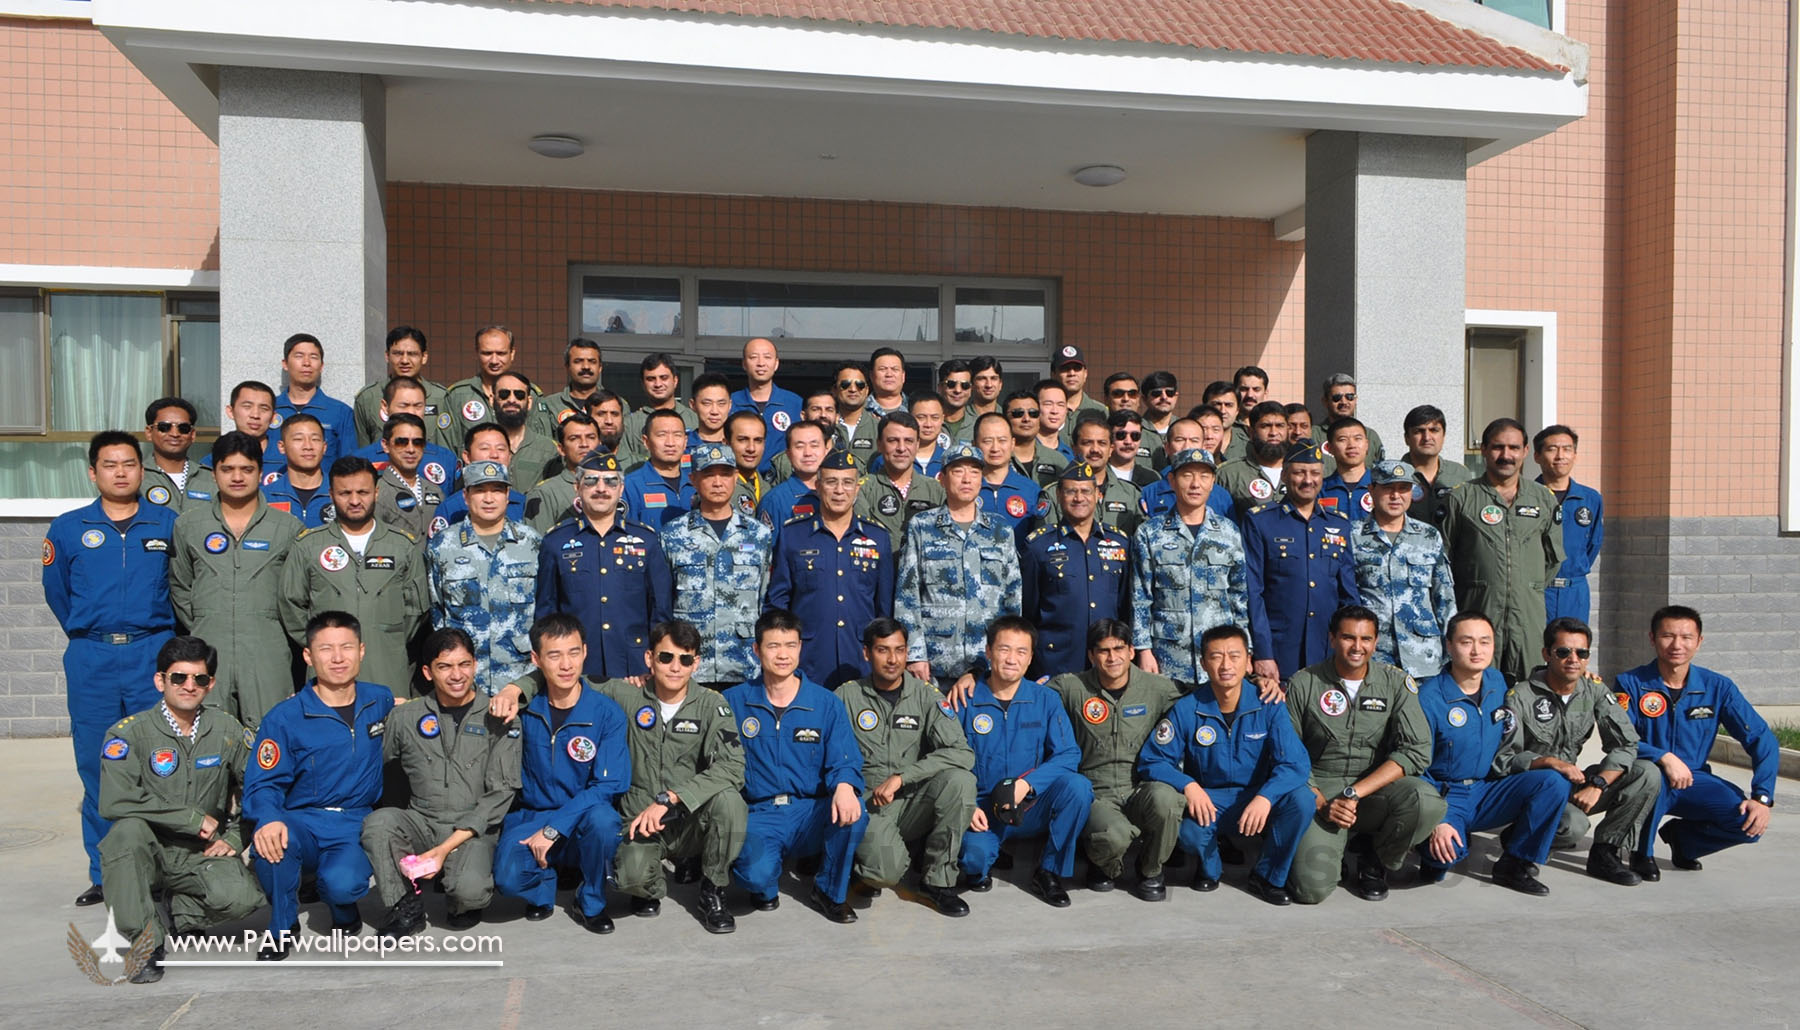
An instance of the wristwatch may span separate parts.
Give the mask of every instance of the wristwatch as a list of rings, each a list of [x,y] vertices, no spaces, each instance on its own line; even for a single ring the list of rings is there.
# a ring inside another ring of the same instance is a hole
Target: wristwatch
[[[546,840],[554,842],[560,839],[560,833],[552,826],[547,825],[539,831]]]
[[[1585,786],[1604,791],[1610,784],[1604,777],[1601,772],[1596,771],[1587,778]]]
[[[1345,800],[1357,800],[1359,796],[1353,784],[1344,788],[1339,797]]]
[[[665,790],[659,792],[654,796],[653,801],[666,807],[673,808],[676,803],[670,791]]]
[[[1769,794],[1760,792],[1755,794],[1751,795],[1751,799],[1767,807],[1773,807],[1773,797]]]

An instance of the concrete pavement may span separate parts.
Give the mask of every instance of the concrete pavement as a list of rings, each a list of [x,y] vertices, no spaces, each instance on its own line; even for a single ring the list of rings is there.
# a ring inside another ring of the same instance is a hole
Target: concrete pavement
[[[85,881],[75,809],[78,788],[66,739],[0,741],[0,850],[7,932],[0,944],[0,1027],[276,1027],[777,1026],[1074,1026],[1108,1022],[1136,1027],[1211,1025],[1473,1026],[1785,1026],[1799,1022],[1800,823],[1788,806],[1800,785],[1785,780],[1766,840],[1710,857],[1701,873],[1666,870],[1661,883],[1621,889],[1581,875],[1584,852],[1558,853],[1543,873],[1552,895],[1530,899],[1485,882],[1496,849],[1491,836],[1478,836],[1474,857],[1442,886],[1396,889],[1387,901],[1371,905],[1341,891],[1319,907],[1271,908],[1241,891],[1245,869],[1228,867],[1224,889],[1202,896],[1185,887],[1192,864],[1174,874],[1168,903],[1145,905],[1122,890],[1098,896],[1076,888],[1071,909],[1051,910],[1022,889],[1035,848],[986,895],[968,895],[973,914],[953,921],[891,892],[859,903],[860,923],[837,927],[803,904],[805,884],[789,877],[778,912],[749,913],[734,892],[739,932],[712,938],[675,902],[692,902],[692,888],[680,888],[657,919],[633,919],[615,895],[616,934],[594,938],[562,912],[544,924],[526,924],[517,902],[497,901],[479,932],[501,937],[503,969],[300,967],[171,968],[160,985],[100,987],[82,976],[64,946],[70,923],[90,941],[105,928],[105,909],[71,906]],[[307,925],[324,927],[323,906],[307,906]],[[373,898],[364,900],[364,919],[379,917]],[[441,922],[442,898],[432,897],[428,910]],[[1742,783],[1744,770],[1715,767]]]

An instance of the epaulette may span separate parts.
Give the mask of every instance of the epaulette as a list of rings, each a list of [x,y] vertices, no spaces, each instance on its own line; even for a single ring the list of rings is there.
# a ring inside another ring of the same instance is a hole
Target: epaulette
[[[784,527],[805,521],[813,518],[814,516],[810,514],[793,515],[787,519],[782,524]]]
[[[1026,537],[1026,542],[1029,543],[1046,534],[1052,532],[1052,527],[1048,526],[1044,526],[1036,529]]]
[[[320,526],[303,528],[300,533],[296,535],[296,541],[303,540],[309,535],[317,531],[329,528],[330,524]]]

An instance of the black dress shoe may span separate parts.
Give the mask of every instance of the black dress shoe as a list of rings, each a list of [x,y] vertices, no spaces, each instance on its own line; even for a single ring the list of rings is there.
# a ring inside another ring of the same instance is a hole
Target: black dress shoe
[[[1029,890],[1053,907],[1062,908],[1070,907],[1071,900],[1058,875],[1040,867],[1033,874],[1029,884]]]
[[[674,883],[680,885],[692,884],[700,880],[702,871],[701,861],[698,857],[676,860],[671,878]]]
[[[1585,870],[1589,876],[1622,886],[1632,886],[1641,883],[1641,877],[1630,869],[1622,859],[1616,846],[1596,843],[1590,850]]]
[[[1546,896],[1550,891],[1549,887],[1545,885],[1532,874],[1529,862],[1509,855],[1503,855],[1495,864],[1493,870],[1493,883],[1530,896]]]
[[[1199,892],[1209,892],[1216,891],[1220,885],[1219,879],[1206,875],[1203,868],[1197,872],[1190,884],[1192,890]]]
[[[1085,880],[1086,889],[1096,892],[1110,892],[1114,890],[1116,885],[1114,879],[1103,871],[1097,864],[1090,863],[1087,869]]]
[[[295,922],[285,933],[271,931],[271,941],[268,945],[259,947],[256,956],[256,961],[283,961],[291,954],[292,941],[298,937],[300,932],[299,922]]]
[[[846,899],[843,903],[834,901],[815,884],[809,895],[809,902],[830,920],[840,924],[849,924],[857,921],[857,915]]]
[[[1660,867],[1652,855],[1637,853],[1630,856],[1630,870],[1638,876],[1643,882],[1656,882],[1660,880]]]
[[[131,974],[129,982],[135,984],[146,984],[158,982],[163,978],[163,969],[162,962],[165,956],[165,950],[164,946],[158,946],[144,964]]]
[[[554,905],[532,905],[527,908],[525,915],[526,920],[535,922],[545,920],[554,914]]]
[[[409,893],[391,907],[377,932],[383,938],[391,940],[410,937],[428,927],[421,896]]]
[[[583,926],[588,932],[600,935],[611,934],[614,930],[614,922],[606,912],[603,911],[594,915],[584,917]]]
[[[101,884],[95,883],[77,896],[73,903],[78,907],[89,907],[104,902],[104,892]]]
[[[1670,847],[1670,859],[1675,868],[1686,871],[1699,871],[1704,867],[1699,859],[1688,857],[1679,846],[1676,838],[1670,831],[1674,823],[1664,824],[1657,836]]]
[[[754,903],[755,910],[761,912],[766,912],[773,911],[779,908],[780,902],[780,895],[778,893],[767,898],[761,899],[757,899]]]
[[[1381,901],[1388,897],[1387,871],[1380,861],[1369,855],[1364,855],[1358,863],[1357,871],[1351,888],[1352,892],[1367,901]]]
[[[461,931],[469,929],[481,923],[484,917],[484,908],[478,908],[458,913],[454,912],[447,915],[446,925],[449,929]]]
[[[1166,888],[1165,879],[1161,873],[1151,876],[1142,877],[1131,887],[1131,893],[1140,900],[1148,902],[1160,902],[1166,900]]]
[[[660,912],[660,899],[632,896],[631,901],[631,911],[633,916],[640,917],[656,917]]]
[[[735,920],[727,908],[725,898],[725,888],[714,884],[709,881],[703,881],[701,886],[698,905],[703,926],[709,933],[722,934],[735,932]]]
[[[1246,885],[1250,893],[1275,906],[1286,906],[1291,904],[1292,898],[1285,885],[1280,886],[1274,885],[1258,873],[1252,872]]]
[[[973,892],[984,893],[990,891],[993,885],[992,876],[978,876],[974,874],[964,873],[962,879],[964,888]]]
[[[951,887],[937,887],[926,884],[921,887],[921,895],[925,898],[942,914],[949,917],[961,917],[968,915],[969,907]]]

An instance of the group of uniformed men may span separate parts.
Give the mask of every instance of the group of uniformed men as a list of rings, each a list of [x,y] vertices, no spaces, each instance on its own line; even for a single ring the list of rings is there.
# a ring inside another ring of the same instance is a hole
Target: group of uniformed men
[[[229,397],[234,428],[195,464],[193,405],[163,397],[145,411],[152,463],[125,432],[99,433],[88,449],[98,500],[55,521],[44,544],[44,592],[71,641],[65,659],[91,885],[76,903],[111,902],[121,930],[157,939],[272,908],[264,957],[286,956],[303,892],[317,891],[336,927],[354,931],[372,877],[394,937],[425,927],[420,881],[438,879],[456,929],[475,925],[496,889],[548,917],[561,879],[588,930],[609,933],[608,882],[653,916],[673,879],[700,883],[696,911],[708,931],[734,929],[724,890],[734,880],[767,911],[789,860],[817,867],[808,901],[835,922],[853,922],[852,880],[878,892],[918,868],[918,896],[948,916],[969,912],[959,890],[987,891],[1012,838],[1047,837],[1029,889],[1059,907],[1081,855],[1089,890],[1112,890],[1136,847],[1135,896],[1164,900],[1164,867],[1179,852],[1198,856],[1193,888],[1212,891],[1243,841],[1262,840],[1247,888],[1271,904],[1321,902],[1341,880],[1372,901],[1410,852],[1429,883],[1466,857],[1472,832],[1503,828],[1494,882],[1533,895],[1552,847],[1575,847],[1602,810],[1586,871],[1623,886],[1658,877],[1653,830],[1683,870],[1714,850],[1760,837],[1772,804],[1776,748],[1769,730],[1727,678],[1693,665],[1702,616],[1670,605],[1651,622],[1657,660],[1603,685],[1589,670],[1586,576],[1602,543],[1600,495],[1572,480],[1576,431],[1551,425],[1531,440],[1542,476],[1524,481],[1525,427],[1501,418],[1482,433],[1483,474],[1443,458],[1445,416],[1427,404],[1407,414],[1405,460],[1384,460],[1380,437],[1356,418],[1354,380],[1330,376],[1322,431],[1304,406],[1267,400],[1268,375],[1248,366],[1181,415],[1175,376],[1113,374],[1093,399],[1081,350],[1059,348],[1052,378],[1003,396],[998,361],[945,362],[935,391],[907,395],[903,355],[886,348],[835,369],[831,387],[804,397],[776,387],[777,348],[762,338],[744,346],[745,389],[701,375],[683,404],[667,354],[640,363],[648,404],[632,411],[600,384],[600,346],[577,338],[566,349],[567,389],[547,397],[517,371],[511,332],[491,325],[475,336],[480,373],[445,390],[425,381],[425,334],[402,326],[388,336],[388,376],[346,405],[320,392],[323,345],[302,333],[285,343],[286,392],[245,381]],[[1718,727],[1743,741],[1756,766],[1749,797],[1705,768]],[[1606,758],[1582,768],[1579,752],[1597,728]],[[398,763],[406,791],[383,790],[385,764]]]

